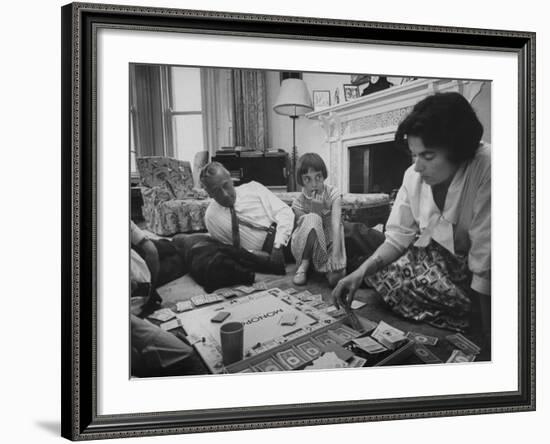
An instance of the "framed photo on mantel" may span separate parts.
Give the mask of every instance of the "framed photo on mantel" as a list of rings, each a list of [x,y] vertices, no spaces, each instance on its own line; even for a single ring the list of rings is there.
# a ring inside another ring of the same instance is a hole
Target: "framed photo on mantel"
[[[535,409],[535,385],[535,257],[535,91],[534,34],[527,32],[422,26],[175,9],[73,3],[62,7],[62,291],[62,436],[77,440],[525,411]],[[358,85],[374,73],[388,81],[386,87],[360,97]],[[295,181],[302,189],[287,193],[288,153],[297,153]],[[331,93],[344,85],[344,100],[331,101]],[[323,48],[323,66],[309,54]]]

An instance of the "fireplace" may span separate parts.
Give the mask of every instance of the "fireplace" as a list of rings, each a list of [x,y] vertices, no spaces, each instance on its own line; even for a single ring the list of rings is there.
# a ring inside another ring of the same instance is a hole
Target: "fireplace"
[[[353,146],[349,148],[349,193],[383,193],[390,194],[401,186],[403,175],[405,171],[411,164],[411,156],[402,148],[397,147],[392,140],[391,142],[376,143],[357,146]]]

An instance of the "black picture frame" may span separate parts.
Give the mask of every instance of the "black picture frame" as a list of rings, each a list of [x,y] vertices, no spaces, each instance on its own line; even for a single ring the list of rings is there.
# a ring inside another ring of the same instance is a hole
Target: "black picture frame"
[[[350,84],[345,84],[343,85],[344,97],[345,101],[349,101],[352,100],[359,98],[359,87],[358,85]]]
[[[524,411],[535,409],[535,33],[526,32],[351,21],[316,18],[275,16],[93,4],[72,3],[62,8],[62,327],[62,436],[72,440],[110,438],[353,422]],[[201,32],[218,34],[358,43],[394,44],[409,46],[515,52],[519,65],[519,138],[518,143],[519,175],[519,233],[518,275],[519,279],[518,336],[518,387],[516,391],[412,398],[395,398],[383,401],[367,400],[169,412],[158,412],[101,416],[97,412],[96,347],[97,310],[96,303],[96,265],[97,255],[96,232],[97,198],[96,127],[95,36],[99,27],[159,30],[177,32]]]

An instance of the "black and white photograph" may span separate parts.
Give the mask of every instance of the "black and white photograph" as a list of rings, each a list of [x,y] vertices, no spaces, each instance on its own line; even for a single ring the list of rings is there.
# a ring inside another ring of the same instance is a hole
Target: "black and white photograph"
[[[130,269],[130,378],[255,373],[301,371],[397,366],[441,366],[492,361],[491,299],[491,163],[492,81],[481,79],[416,77],[416,72],[390,73],[380,78],[368,74],[301,72],[289,76],[275,70],[241,68],[129,63],[129,117]],[[385,85],[359,96],[358,78]],[[330,92],[344,84],[344,103],[330,105]],[[326,93],[327,98],[320,107],[319,93]]]

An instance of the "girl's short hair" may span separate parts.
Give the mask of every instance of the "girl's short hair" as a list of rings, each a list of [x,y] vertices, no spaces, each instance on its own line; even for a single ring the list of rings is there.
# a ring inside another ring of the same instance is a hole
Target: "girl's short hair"
[[[456,163],[460,163],[473,158],[479,146],[483,132],[483,127],[470,103],[461,94],[454,92],[438,93],[427,97],[416,104],[410,114],[400,123],[395,136],[395,140],[399,145],[408,146],[407,137],[412,136],[419,137],[426,147],[445,149],[448,153],[449,160]]]
[[[304,153],[298,160],[296,168],[296,182],[301,186],[303,186],[302,175],[307,174],[310,168],[314,171],[321,171],[324,178],[326,179],[328,175],[326,166],[323,160],[318,154],[314,153]]]

